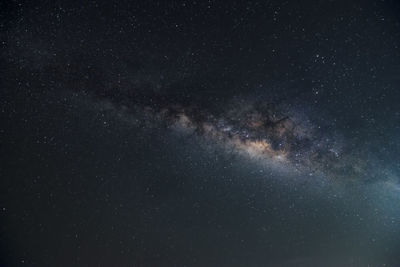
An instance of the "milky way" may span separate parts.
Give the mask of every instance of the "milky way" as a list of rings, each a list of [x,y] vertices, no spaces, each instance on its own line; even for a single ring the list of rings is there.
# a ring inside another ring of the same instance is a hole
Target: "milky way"
[[[125,99],[124,104],[106,98],[113,108],[123,112],[139,125],[153,127],[164,127],[172,131],[177,131],[188,136],[196,135],[218,146],[222,147],[225,153],[232,153],[242,155],[251,159],[258,163],[290,172],[320,175],[333,179],[340,178],[349,179],[358,178],[364,175],[366,171],[366,159],[349,150],[346,146],[346,141],[339,136],[322,130],[317,124],[307,117],[303,112],[293,108],[289,105],[279,104],[262,99],[253,100],[249,98],[231,100],[217,109],[209,108],[202,108],[197,105],[188,104],[170,103],[164,99],[158,102],[156,94],[151,100],[151,105],[136,104]]]

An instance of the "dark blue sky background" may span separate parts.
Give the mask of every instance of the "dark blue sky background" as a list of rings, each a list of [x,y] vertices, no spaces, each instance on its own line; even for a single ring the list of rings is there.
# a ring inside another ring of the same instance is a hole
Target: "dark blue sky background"
[[[13,1],[1,4],[0,104],[1,108],[0,141],[1,148],[0,187],[0,264],[7,266],[368,266],[398,266],[400,262],[399,149],[400,127],[400,5],[395,1],[146,1],[140,3],[134,1]],[[321,177],[283,172],[262,166],[248,157],[231,153],[198,135],[190,136],[175,132],[146,117],[142,107],[157,109],[178,105],[197,108],[201,114],[223,114],[226,109],[255,99],[283,106],[317,128],[322,136],[339,136],[344,154],[365,168],[356,178],[344,168],[340,177]]]

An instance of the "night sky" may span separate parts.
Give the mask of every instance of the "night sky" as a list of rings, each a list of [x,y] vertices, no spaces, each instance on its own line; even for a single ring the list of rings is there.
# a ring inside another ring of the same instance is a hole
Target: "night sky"
[[[0,266],[244,266],[248,267],[269,266],[400,266],[400,1],[345,0],[275,1],[66,1],[1,1],[0,13]]]

